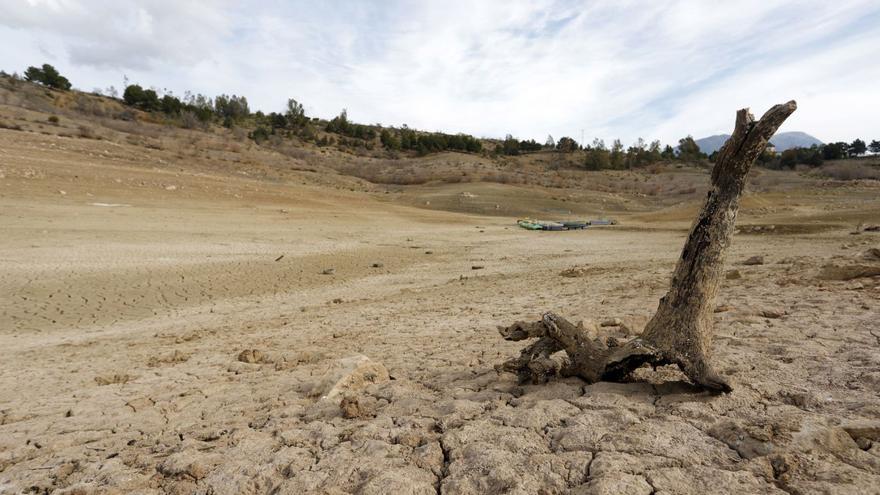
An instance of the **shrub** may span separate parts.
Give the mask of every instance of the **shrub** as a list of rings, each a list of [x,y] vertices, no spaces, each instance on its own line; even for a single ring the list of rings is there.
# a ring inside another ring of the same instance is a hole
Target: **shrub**
[[[181,113],[180,118],[182,127],[189,129],[193,129],[202,126],[202,123],[196,115],[195,113],[189,110],[185,110]]]
[[[59,117],[55,115],[52,115],[47,118],[48,122],[54,125],[58,125],[59,123]]]
[[[83,138],[92,139],[99,139],[92,128],[84,125],[78,126],[79,136]]]
[[[261,126],[253,130],[248,136],[251,139],[258,145],[264,142],[269,139],[270,134],[269,130]]]
[[[19,125],[15,124],[10,124],[5,121],[1,120],[0,121],[0,128],[4,129],[15,130],[22,130],[22,129]]]
[[[146,111],[154,111],[161,109],[161,104],[157,94],[154,90],[150,89],[144,90],[140,85],[134,84],[126,87],[123,95],[123,99],[126,104]]]

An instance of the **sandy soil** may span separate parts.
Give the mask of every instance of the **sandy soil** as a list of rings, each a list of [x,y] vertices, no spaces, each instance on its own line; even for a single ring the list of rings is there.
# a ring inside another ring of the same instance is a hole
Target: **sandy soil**
[[[492,368],[523,345],[501,341],[494,327],[554,310],[574,319],[621,320],[609,329],[620,335],[637,333],[662,295],[684,239],[690,205],[625,219],[622,227],[563,233],[532,233],[515,228],[512,219],[417,209],[365,193],[150,165],[147,156],[125,147],[103,155],[100,142],[0,130],[0,475],[0,493],[512,493],[531,494],[880,493],[880,280],[869,271],[880,264],[880,233],[849,234],[848,221],[877,218],[879,189],[870,185],[748,198],[742,225],[754,225],[736,237],[729,258],[731,273],[717,300],[715,361],[734,386],[732,394],[717,396],[695,391],[675,369],[640,372],[631,383],[587,385],[576,379],[524,386]],[[763,265],[741,264],[751,256],[764,256]],[[664,229],[644,228],[662,217]]]

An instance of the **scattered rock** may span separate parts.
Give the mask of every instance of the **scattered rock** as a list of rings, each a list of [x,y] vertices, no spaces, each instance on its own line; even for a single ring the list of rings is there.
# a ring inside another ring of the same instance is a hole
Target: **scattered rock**
[[[865,226],[862,230],[866,232],[880,232],[880,225],[867,225],[869,226]]]
[[[380,268],[384,267],[384,264],[380,262],[377,262],[370,265],[374,268]]]
[[[163,188],[168,191],[173,191],[177,189],[177,186],[175,185],[168,185]]]
[[[605,320],[601,322],[600,326],[604,327],[619,326],[622,324],[621,320],[618,318],[611,318]]]
[[[430,255],[434,253],[432,252],[434,251],[429,250],[425,251],[425,253],[426,255]]]
[[[346,395],[340,402],[339,406],[342,411],[342,416],[347,419],[356,419],[374,417],[376,416],[377,402],[375,398],[371,397],[362,397]]]
[[[264,362],[266,358],[262,351],[255,349],[247,349],[240,352],[237,357],[238,361],[251,364]]]
[[[742,264],[747,266],[762,265],[764,264],[764,257],[762,256],[752,256],[743,262]]]
[[[333,275],[335,272],[335,268],[327,268],[322,271],[323,276],[324,275]]]
[[[777,308],[764,308],[759,313],[761,317],[775,319],[780,318],[786,314],[784,310]]]
[[[152,367],[158,367],[164,364],[175,364],[187,361],[191,356],[178,350],[174,350],[171,354],[164,356],[151,356],[147,362],[147,366]]]
[[[311,388],[311,395],[334,401],[342,397],[345,393],[361,390],[370,385],[390,381],[390,376],[386,368],[381,363],[373,361],[363,355],[355,355],[337,360],[321,377]]]
[[[484,266],[482,265],[472,265],[472,270],[479,270],[484,269]]]
[[[725,278],[728,280],[737,280],[742,278],[742,274],[737,270],[731,270],[726,273]]]
[[[715,313],[719,313],[731,311],[733,309],[735,309],[731,306],[727,305],[718,305],[714,310]]]
[[[880,248],[870,248],[863,254],[863,258],[870,260],[880,260]]]

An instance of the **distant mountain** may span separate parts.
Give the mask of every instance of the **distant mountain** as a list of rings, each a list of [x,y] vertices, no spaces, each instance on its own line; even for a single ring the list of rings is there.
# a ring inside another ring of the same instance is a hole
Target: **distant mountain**
[[[720,149],[726,141],[730,138],[730,134],[721,134],[719,135],[715,135],[699,139],[695,139],[695,141],[703,153],[710,154]]]
[[[801,147],[807,148],[815,144],[820,145],[825,144],[816,138],[804,132],[793,131],[780,133],[774,136],[770,141],[776,148],[777,152],[781,152],[791,148]],[[729,134],[722,134],[707,137],[695,140],[702,152],[709,154],[720,149],[730,136]]]
[[[816,138],[806,133],[795,131],[793,132],[786,132],[777,134],[770,140],[779,152],[798,147],[805,148],[811,147],[813,145],[823,145],[824,143]]]

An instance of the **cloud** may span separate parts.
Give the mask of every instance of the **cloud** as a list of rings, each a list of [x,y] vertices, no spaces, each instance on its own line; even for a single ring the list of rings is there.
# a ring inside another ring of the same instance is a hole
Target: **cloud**
[[[78,86],[88,89],[120,83],[122,73],[142,83],[176,91],[247,94],[252,106],[267,111],[281,109],[289,96],[304,102],[309,113],[329,117],[345,107],[356,121],[495,136],[510,134],[542,141],[547,134],[624,139],[628,143],[639,137],[674,142],[685,134],[704,135],[730,131],[735,109],[751,105],[757,114],[774,103],[796,98],[801,108],[785,127],[810,132],[825,140],[880,136],[879,105],[871,87],[880,71],[870,60],[880,43],[880,7],[869,1],[747,1],[723,3],[684,0],[660,2],[485,1],[289,2],[229,2],[33,0],[11,4],[0,22],[0,44],[22,47],[3,59],[16,64],[10,71],[46,61],[56,64]]]

